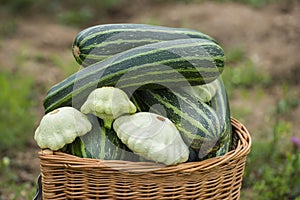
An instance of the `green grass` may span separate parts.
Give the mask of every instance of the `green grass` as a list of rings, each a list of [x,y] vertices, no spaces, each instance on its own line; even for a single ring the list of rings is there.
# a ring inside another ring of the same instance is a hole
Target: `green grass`
[[[226,66],[222,76],[227,89],[228,89],[229,93],[235,89],[247,88],[256,87],[266,87],[272,85],[272,79],[270,75],[267,71],[262,70],[260,66],[255,65],[255,64],[250,58],[246,56],[243,46],[239,46],[229,50],[225,50],[226,54]]]
[[[298,187],[300,184],[300,150],[293,147],[289,140],[291,136],[292,125],[289,122],[282,120],[273,123],[273,127],[272,138],[256,138],[253,143],[251,152],[247,159],[247,163],[244,177],[243,188],[251,188],[253,195],[250,199],[259,199],[263,200],[266,199],[273,200],[280,199],[285,200],[299,198],[300,196],[300,188]]]
[[[0,128],[1,132],[0,137],[0,155],[8,150],[12,148],[16,150],[20,150],[26,145],[25,141],[32,136],[34,119],[31,108],[33,107],[34,94],[32,90],[34,82],[32,77],[23,76],[17,73],[13,74],[4,71],[0,71],[0,81],[1,89],[0,102],[1,106],[0,117]]]
[[[27,148],[33,148],[31,144],[33,140],[34,130],[36,126],[37,118],[35,114],[37,110],[37,104],[41,104],[39,96],[41,92],[44,93],[49,86],[42,84],[36,85],[35,76],[39,76],[37,72],[31,76],[26,73],[26,68],[29,62],[33,61],[39,63],[45,63],[57,67],[60,71],[61,76],[66,77],[79,69],[79,66],[72,57],[65,56],[51,55],[46,58],[41,53],[36,53],[36,55],[30,54],[28,52],[28,44],[23,44],[15,54],[13,58],[15,63],[14,68],[9,70],[0,70],[0,87],[1,89],[0,102],[2,106],[0,110],[0,131],[1,129],[0,139],[0,200],[12,199],[13,200],[32,199],[35,193],[35,181],[36,177],[29,181],[25,181],[20,177],[20,173],[25,173],[28,171],[28,176],[33,173],[31,168],[28,169],[28,165],[20,164],[23,161],[16,160],[16,155],[21,151],[26,151]]]
[[[65,1],[55,0],[50,1],[44,0],[13,0],[15,1],[7,0],[3,0],[0,8],[0,12],[9,14],[13,16],[24,16],[29,15],[33,13],[42,13],[52,15],[55,20],[59,23],[66,25],[74,26],[78,27],[85,26],[93,21],[107,17],[109,15],[109,11],[116,6],[120,5],[124,0],[93,0],[79,1],[63,0]]]
[[[0,81],[1,89],[0,102],[1,106],[0,115],[0,131],[1,129],[0,139],[0,198],[15,200],[24,199],[32,199],[35,190],[32,182],[20,182],[18,173],[13,159],[17,152],[26,150],[28,144],[31,138],[33,137],[35,117],[31,109],[36,105],[34,103],[36,95],[33,89],[34,87],[34,78],[26,76],[17,71],[15,72],[0,71]]]
[[[33,198],[35,194],[35,189],[31,184],[27,183],[20,183],[22,184],[14,183],[6,183],[8,182],[4,183],[6,184],[0,183],[0,187],[5,189],[2,194],[3,198],[3,199],[16,200],[28,200]],[[0,196],[0,200],[2,200],[1,197],[1,193]]]
[[[17,172],[16,174],[16,168],[15,170],[13,165],[12,167],[11,161],[8,157],[4,156],[0,161],[0,175],[1,179],[0,184],[0,200],[5,199],[13,200],[30,199],[34,196],[35,192],[35,185],[34,181],[30,182],[20,182],[18,176]]]
[[[61,24],[76,26],[81,25],[88,24],[93,18],[92,12],[88,9],[84,8],[80,8],[79,10],[70,10],[63,12],[59,13],[57,17],[57,21]]]
[[[265,110],[266,114],[265,126],[260,130],[255,130],[261,132],[252,136],[253,141],[251,153],[248,155],[243,182],[243,187],[241,193],[241,199],[275,200],[280,199],[284,200],[295,199],[300,199],[300,149],[296,149],[292,144],[290,140],[293,133],[293,124],[287,120],[294,109],[296,109],[300,104],[295,91],[293,91],[289,85],[285,83],[276,83],[280,91],[281,96],[277,97],[275,105],[268,105],[273,108],[269,111]],[[269,89],[275,86],[269,73],[263,71],[260,67],[255,65],[250,58],[248,58],[244,50],[243,45],[235,48],[227,50],[227,65],[222,76],[230,99],[239,98],[241,101],[246,100],[252,95],[257,102],[264,97],[264,91]],[[244,105],[232,107],[232,115],[239,119],[247,118],[253,112],[252,108]]]
[[[1,24],[0,22],[0,38],[4,37],[11,36],[11,34],[15,33],[17,28],[17,19],[12,19],[10,20],[0,20]]]
[[[49,60],[53,63],[53,65],[60,69],[64,77],[67,77],[72,74],[78,71],[81,67],[76,61],[73,57],[69,57],[69,59],[67,59],[55,54],[49,56]]]

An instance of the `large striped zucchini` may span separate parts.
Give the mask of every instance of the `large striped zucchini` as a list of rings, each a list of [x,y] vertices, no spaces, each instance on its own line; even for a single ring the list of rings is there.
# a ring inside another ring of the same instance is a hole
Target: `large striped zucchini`
[[[65,146],[62,150],[63,152],[78,156],[79,157],[85,157],[104,160],[124,160],[137,161],[141,160],[140,156],[135,154],[120,140],[116,134],[113,129],[108,129],[104,127],[103,121],[95,116],[89,115],[89,119],[91,122],[93,127],[91,131],[85,135],[77,138],[74,142]]]
[[[189,29],[183,28],[174,28],[159,26],[140,24],[107,24],[105,25],[101,25],[93,26],[83,30],[77,34],[74,40],[72,47],[72,51],[75,58],[78,63],[85,67],[97,62],[105,59],[119,53],[136,47],[148,44],[171,40],[180,39],[196,38],[201,39],[206,39],[215,42],[213,38],[201,32]]]
[[[114,86],[125,90],[147,89],[159,88],[163,87],[172,88],[182,86],[205,84],[214,80],[222,73],[224,66],[224,53],[222,48],[217,44],[209,40],[203,39],[178,39],[180,40],[165,41],[134,48],[124,52],[115,55],[109,58],[94,64],[77,72],[61,82],[52,87],[44,100],[44,106],[46,113],[56,108],[68,105],[77,108],[81,106],[90,92],[97,87],[110,86]]]
[[[204,102],[200,100],[192,93],[186,92],[186,89],[181,88],[174,90],[167,89],[155,90],[142,90],[134,92],[132,99],[141,111],[150,111],[168,117],[176,126],[181,133],[187,145],[197,152],[198,156],[198,159],[204,159],[209,157],[213,157],[218,155],[222,155],[228,151],[231,143],[231,135],[230,112],[225,89],[220,78],[216,82],[216,95],[208,102]]]
[[[228,100],[227,92],[221,77],[212,82],[208,84],[199,86],[193,86],[189,88],[191,89],[182,88],[186,91],[193,95],[201,101],[205,102],[213,108],[216,112],[219,118],[220,126],[222,135],[220,137],[224,139],[221,142],[222,145],[218,151],[213,154],[210,154],[210,157],[220,156],[226,153],[231,150],[232,144],[232,129],[231,127],[229,99]],[[189,92],[192,90],[193,92]]]
[[[223,139],[221,148],[216,152],[216,156],[220,156],[225,154],[226,153],[230,150],[231,150],[232,144],[232,134],[231,119],[231,115],[229,101],[226,89],[221,78],[218,78],[215,83],[217,88],[215,96],[213,96],[210,102],[210,106],[215,109],[218,116],[219,116],[219,120],[221,125],[221,131],[223,135],[221,136]]]
[[[91,158],[109,160],[122,160],[125,158],[126,152],[130,150],[124,145],[113,130],[105,128],[104,125],[103,121],[94,116],[90,116],[89,118],[92,123],[93,127],[91,131],[87,134],[81,137],[81,139],[84,145],[87,157]]]
[[[223,134],[221,128],[219,118],[214,109],[205,103],[198,100],[192,96],[180,90],[161,89],[159,90],[146,90],[136,91],[133,96],[134,101],[138,104],[142,111],[148,112],[147,111],[156,113],[164,116],[170,119],[174,123],[181,134],[186,144],[199,153],[207,155],[216,152],[220,147],[220,142],[224,139],[220,137]]]
[[[109,160],[126,160],[135,161],[144,160],[141,157],[131,151],[118,137],[115,131],[112,129],[105,128],[103,120],[100,119],[95,116],[90,115],[89,118],[93,125],[93,129],[87,134],[81,137],[81,140],[83,144],[86,156],[86,157],[98,159]]]
[[[132,152],[119,138],[114,130],[112,129],[105,128],[103,120],[97,117],[92,115],[88,115],[89,120],[92,124],[92,130],[86,134],[82,136],[78,137],[71,143],[64,146],[61,150],[63,152],[74,155],[80,157],[87,158],[91,158],[105,160],[117,160],[140,161],[146,161],[146,159]]]

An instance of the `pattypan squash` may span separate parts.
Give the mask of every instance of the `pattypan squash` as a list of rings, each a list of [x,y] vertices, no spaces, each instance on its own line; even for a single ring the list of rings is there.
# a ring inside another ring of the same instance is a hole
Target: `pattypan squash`
[[[86,115],[85,115],[79,111],[72,107],[62,107],[54,110],[48,113],[41,119],[40,123],[35,132],[34,137],[39,147],[43,149],[48,148],[52,150],[57,150],[62,148],[66,144],[72,143],[76,138],[77,136],[81,136],[89,132],[92,128],[92,126]]]
[[[118,136],[125,145],[130,149],[137,154],[146,158],[153,161],[163,163],[167,165],[171,165],[181,163],[187,161],[189,157],[189,150],[181,137],[180,133],[172,122],[167,118],[163,117],[163,116],[148,112],[140,112],[130,115],[124,115],[114,120],[113,127]]]
[[[136,113],[136,108],[134,104],[130,101],[126,93],[119,88],[111,87],[101,87],[103,88],[98,88],[92,91],[89,95],[87,99],[81,108],[81,112],[85,114],[91,113],[102,119],[103,119],[105,128],[111,129],[111,125],[114,119],[124,114]]]

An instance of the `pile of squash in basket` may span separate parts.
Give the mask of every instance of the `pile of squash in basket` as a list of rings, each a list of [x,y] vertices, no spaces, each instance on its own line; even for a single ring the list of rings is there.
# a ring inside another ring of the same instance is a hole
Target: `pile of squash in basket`
[[[49,90],[44,100],[45,114],[35,132],[34,138],[41,149],[57,150],[77,156],[97,159],[112,160],[149,161],[171,165],[187,162],[192,162],[223,155],[230,150],[232,138],[231,134],[230,111],[225,87],[220,76],[224,68],[225,58],[223,49],[213,38],[196,30],[137,24],[109,24],[90,27],[78,33],[73,43],[72,52],[77,62],[82,66],[80,70],[54,86]]]

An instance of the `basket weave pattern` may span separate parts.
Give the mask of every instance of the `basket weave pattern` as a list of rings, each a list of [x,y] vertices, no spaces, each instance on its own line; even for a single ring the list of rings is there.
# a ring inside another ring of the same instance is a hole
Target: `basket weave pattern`
[[[133,162],[114,160],[100,160],[85,158],[81,158],[60,152],[54,152],[45,150],[39,152],[40,165],[42,176],[43,199],[123,199],[154,199],[152,200],[165,199],[239,199],[246,158],[250,151],[251,143],[251,139],[248,131],[241,123],[234,119],[232,121],[233,132],[238,142],[236,148],[223,156],[213,158],[198,162],[191,162],[167,167],[159,164],[148,162]]]

